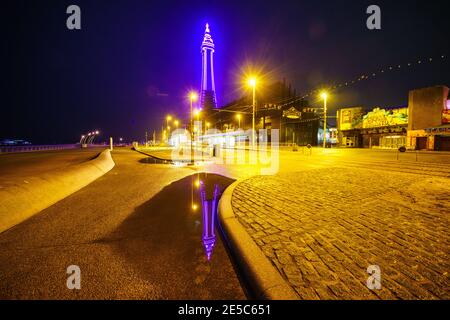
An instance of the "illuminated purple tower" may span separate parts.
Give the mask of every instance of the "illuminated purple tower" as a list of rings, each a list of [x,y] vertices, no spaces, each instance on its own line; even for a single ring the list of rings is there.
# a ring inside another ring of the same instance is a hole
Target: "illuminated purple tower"
[[[214,72],[214,65],[213,61],[214,49],[214,43],[210,33],[209,25],[207,22],[203,40],[201,48],[202,58],[202,71],[201,94],[201,99],[200,104],[201,108],[205,110],[209,110],[213,109],[217,107],[216,93],[215,89]]]
[[[202,202],[202,207],[203,213],[202,217],[203,223],[203,229],[202,240],[205,251],[206,256],[208,261],[210,261],[215,245],[216,241],[215,228],[217,212],[218,203],[220,195],[219,185],[215,184],[214,186],[213,199],[207,199],[205,185],[202,180],[200,183],[200,194]]]

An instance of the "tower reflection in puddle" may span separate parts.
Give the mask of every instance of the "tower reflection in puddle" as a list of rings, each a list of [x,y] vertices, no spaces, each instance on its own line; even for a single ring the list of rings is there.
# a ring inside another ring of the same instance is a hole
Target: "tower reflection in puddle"
[[[207,194],[204,182],[202,180],[200,183],[200,195],[202,203],[202,211],[203,229],[202,240],[205,251],[206,257],[210,262],[216,241],[215,228],[216,219],[217,215],[217,208],[220,195],[220,190],[219,185],[215,184],[213,193],[212,198],[207,198]]]

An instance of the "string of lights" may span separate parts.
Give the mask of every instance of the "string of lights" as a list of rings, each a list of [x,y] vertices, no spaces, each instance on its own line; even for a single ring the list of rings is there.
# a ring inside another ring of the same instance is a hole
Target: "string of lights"
[[[313,118],[309,119],[297,120],[296,118],[295,123],[300,123],[315,122],[321,120],[323,120],[323,117],[316,117],[318,118]]]
[[[351,79],[347,81],[328,86],[327,90],[332,91],[337,90],[341,88],[346,88],[364,81],[372,79],[388,73],[398,71],[407,68],[407,69],[422,65],[429,63],[437,62],[441,62],[447,59],[447,55],[442,55],[438,57],[432,57],[424,59],[418,59],[413,62],[408,62],[396,65],[390,65],[385,67],[379,68],[375,71],[366,73],[356,78]],[[308,97],[318,95],[322,89],[315,89],[302,96],[294,99],[284,104],[280,105],[281,108],[292,104],[302,100]]]
[[[331,92],[358,84],[362,81],[373,79],[385,74],[405,69],[409,69],[421,65],[437,62],[441,62],[447,58],[446,54],[438,57],[432,57],[424,59],[418,59],[413,62],[408,62],[396,65],[391,65],[380,68],[378,70],[368,73],[366,73],[358,77],[332,85],[329,85],[326,90]],[[315,89],[303,95],[303,96],[285,99],[276,104],[274,108],[266,108],[263,110],[281,110],[288,106],[292,105],[309,97],[318,95],[325,88]],[[251,106],[239,106],[239,104],[236,104],[229,107],[232,108],[236,108],[239,110],[226,110],[227,112],[239,114],[239,113],[246,114],[251,114]],[[297,123],[301,123],[317,121],[324,119],[320,116],[319,118],[307,119],[296,121]],[[320,112],[324,108],[310,108],[308,109],[313,109]],[[225,110],[219,110],[222,112]]]

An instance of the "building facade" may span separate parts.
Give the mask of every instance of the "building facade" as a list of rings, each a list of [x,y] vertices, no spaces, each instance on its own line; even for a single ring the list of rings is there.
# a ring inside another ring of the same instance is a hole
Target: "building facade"
[[[409,92],[408,106],[404,106],[393,108],[376,108],[368,112],[362,107],[345,108],[337,110],[338,141],[340,145],[344,147],[369,148],[397,149],[403,146],[408,149],[423,150],[450,151],[450,126],[449,122],[450,106],[448,97],[449,89],[445,86],[437,86],[428,88],[413,90]]]
[[[267,129],[269,143],[271,140],[271,129],[279,129],[279,142],[282,144],[312,145],[314,146],[318,145],[318,136],[319,130],[322,120],[322,115],[318,114],[316,109],[309,107],[307,101],[297,96],[294,90],[284,81],[280,81],[268,86],[256,93],[255,130]],[[248,130],[252,129],[252,99],[249,95],[222,107],[213,110],[209,109],[204,113],[206,128],[214,128],[223,132],[230,131],[236,131],[237,129]]]

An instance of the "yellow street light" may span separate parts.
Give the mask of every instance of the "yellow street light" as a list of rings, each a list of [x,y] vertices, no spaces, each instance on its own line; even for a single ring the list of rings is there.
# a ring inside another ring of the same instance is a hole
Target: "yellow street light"
[[[237,114],[237,116],[236,116],[238,120],[238,127],[240,130],[241,126],[241,121],[242,115],[241,114]]]
[[[195,101],[198,99],[198,96],[196,92],[192,92],[189,94],[190,100]]]
[[[190,103],[190,118],[191,144],[191,164],[194,164],[194,160],[193,143],[194,134],[193,129],[193,102],[197,100],[198,98],[198,96],[196,92],[192,91],[189,95]]]
[[[179,122],[180,121],[176,120],[174,122],[175,127],[178,128]]]
[[[321,94],[321,98],[323,99],[324,103],[324,117],[323,142],[323,147],[325,150],[326,146],[326,142],[327,138],[326,136],[327,120],[327,105],[328,93],[324,91]]]
[[[255,77],[251,77],[248,81],[249,86],[252,87],[253,99],[252,103],[253,107],[252,120],[252,145],[254,148],[255,144],[255,120],[256,102],[256,87],[257,81]]]
[[[167,136],[165,135],[164,134],[165,138],[164,140],[168,140],[170,134],[170,130],[169,123],[172,119],[172,116],[171,115],[167,115],[166,118],[166,126],[168,130],[168,134]]]

